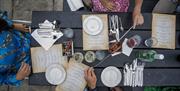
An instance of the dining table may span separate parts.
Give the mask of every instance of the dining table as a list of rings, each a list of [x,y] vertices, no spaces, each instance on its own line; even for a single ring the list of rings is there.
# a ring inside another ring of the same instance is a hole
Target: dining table
[[[109,66],[114,66],[118,68],[121,72],[123,72],[123,68],[126,63],[132,63],[135,58],[136,60],[136,55],[135,55],[138,51],[149,50],[155,50],[156,52],[164,55],[164,60],[159,60],[152,62],[146,62],[145,65],[143,73],[144,80],[143,82],[143,86],[180,86],[180,62],[177,58],[180,54],[180,14],[174,13],[176,17],[176,48],[174,49],[170,49],[152,48],[146,47],[144,43],[145,40],[151,37],[152,29],[152,17],[153,13],[148,11],[146,12],[146,8],[144,8],[145,10],[142,10],[142,14],[144,17],[144,24],[140,26],[138,26],[134,29],[129,32],[123,39],[132,37],[134,35],[139,35],[142,37],[142,41],[140,45],[136,48],[134,48],[130,56],[129,57],[123,54],[121,54],[111,57],[109,57],[106,59],[100,64],[93,68],[97,77],[97,86],[102,87],[106,86],[102,83],[101,78],[101,74],[103,70],[104,69]],[[32,30],[33,31],[38,28],[38,24],[43,22],[47,20],[51,21],[56,20],[60,21],[60,25],[61,29],[71,28],[74,32],[74,36],[72,39],[74,43],[74,52],[80,52],[84,54],[88,51],[83,51],[83,39],[82,34],[83,28],[82,19],[82,15],[102,14],[106,14],[109,16],[113,15],[117,15],[122,18],[122,22],[124,29],[124,31],[119,33],[120,37],[132,26],[132,12],[121,13],[115,12],[108,12],[102,13],[96,12],[92,12],[85,10],[73,12],[69,10],[66,0],[64,0],[64,11],[33,11],[32,16],[32,22],[31,26]],[[29,84],[32,85],[43,85],[50,86],[51,84],[46,80],[44,71],[41,73],[34,73],[30,75],[29,80]],[[69,39],[63,36],[55,42],[55,44],[59,44],[69,40]],[[40,46],[36,40],[32,37],[31,38],[31,47],[35,47]],[[99,60],[96,60],[92,63],[88,63],[84,61],[82,62],[85,64],[89,66],[94,66],[100,62]],[[119,85],[120,86],[124,86],[123,83],[123,78]],[[144,0],[144,2],[147,5],[149,0]],[[157,0],[152,0],[152,2]],[[146,5],[142,7],[147,7]],[[136,90],[139,91],[141,90]]]

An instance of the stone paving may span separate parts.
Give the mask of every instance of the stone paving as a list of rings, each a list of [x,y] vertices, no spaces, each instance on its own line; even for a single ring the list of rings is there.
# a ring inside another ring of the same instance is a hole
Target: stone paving
[[[0,10],[3,10],[8,11],[9,17],[12,19],[26,20],[31,21],[32,11],[62,11],[63,9],[63,0],[0,0]],[[53,86],[29,86],[28,84],[28,80],[24,80],[21,86],[20,87],[8,86],[0,86],[0,91],[54,91],[55,87]]]
[[[9,15],[9,17],[11,17],[13,19],[27,20],[31,20],[32,11],[54,11],[52,10],[57,11],[62,11],[63,9],[63,0],[0,0],[0,10],[4,10],[8,11]]]

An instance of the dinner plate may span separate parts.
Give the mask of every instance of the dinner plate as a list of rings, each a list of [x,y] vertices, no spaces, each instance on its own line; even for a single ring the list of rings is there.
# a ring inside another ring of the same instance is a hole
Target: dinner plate
[[[101,74],[101,80],[105,86],[110,87],[114,87],[118,85],[121,81],[122,77],[122,75],[119,69],[113,66],[108,66],[110,67],[105,68]]]
[[[52,64],[54,65],[50,65],[46,70],[46,71],[45,75],[47,80],[50,84],[57,85],[61,84],[63,81],[64,83],[64,81],[66,77],[66,72],[62,65],[56,64]]]
[[[92,15],[92,16],[87,17],[84,21],[83,24],[83,28],[86,33],[90,35],[96,35],[100,33],[103,29],[103,21],[97,16]]]

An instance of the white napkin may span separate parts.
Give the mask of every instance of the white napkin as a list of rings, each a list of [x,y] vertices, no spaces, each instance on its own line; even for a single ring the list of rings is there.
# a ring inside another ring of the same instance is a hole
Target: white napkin
[[[55,27],[55,25],[54,25],[50,22],[47,20],[45,20],[44,23],[40,23],[39,26],[40,29],[33,30],[35,31],[31,34],[34,39],[46,50],[48,50],[56,41],[57,40],[61,37],[63,36],[62,32],[58,31],[60,32],[57,32],[53,30]],[[53,36],[56,36],[55,40],[54,38],[53,40]]]
[[[128,39],[126,37],[124,41],[123,40],[122,49],[122,53],[128,56],[130,56],[131,52],[132,52],[133,48],[128,47],[127,43]]]
[[[39,28],[45,28],[52,29],[56,26],[54,25],[50,22],[47,20],[45,20],[44,23],[40,23],[39,26]]]
[[[39,30],[41,29],[37,29],[31,34],[34,39],[46,50],[48,50],[56,41],[57,40],[64,35],[60,32],[59,32],[55,34],[51,33],[53,34],[52,37],[47,37],[45,38],[41,36],[38,34],[38,30]],[[53,39],[53,35],[54,35],[58,38],[54,39]],[[46,30],[51,31],[50,29],[49,29],[44,29],[44,31],[48,31]],[[42,29],[41,30],[42,32]]]
[[[81,8],[85,6],[84,5],[82,1],[83,0],[67,0],[69,6],[71,10],[72,11],[76,11]]]

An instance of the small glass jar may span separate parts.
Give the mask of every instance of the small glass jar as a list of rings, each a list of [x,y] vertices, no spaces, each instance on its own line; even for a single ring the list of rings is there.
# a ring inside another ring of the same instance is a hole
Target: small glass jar
[[[134,35],[134,36],[129,39],[128,39],[127,43],[128,47],[133,48],[134,48],[140,45],[142,39],[141,36],[137,35]]]
[[[91,63],[95,61],[96,57],[95,53],[91,51],[87,51],[89,52],[86,52],[85,57],[85,61],[89,63]]]
[[[66,38],[72,39],[74,37],[74,33],[73,29],[69,28],[67,28],[63,30],[63,33]]]
[[[79,52],[75,52],[77,53],[74,53],[73,57],[76,62],[81,63],[82,63],[82,62],[84,58],[83,54]]]
[[[152,37],[150,38],[145,40],[145,42],[144,42],[147,47],[152,47],[158,44],[158,40],[156,38]]]
[[[99,51],[96,51],[95,55],[96,53],[96,58],[99,60],[103,60],[104,59],[106,55],[105,51],[101,51],[103,50]]]

